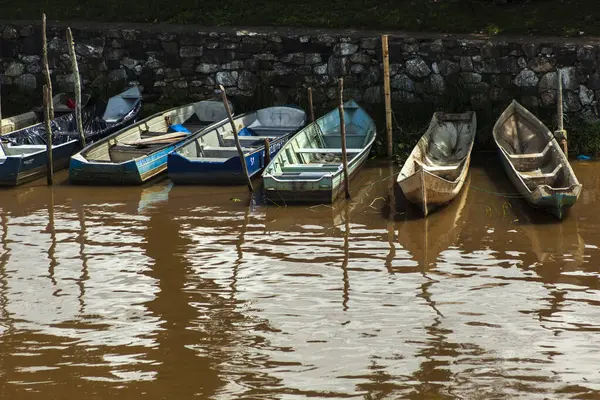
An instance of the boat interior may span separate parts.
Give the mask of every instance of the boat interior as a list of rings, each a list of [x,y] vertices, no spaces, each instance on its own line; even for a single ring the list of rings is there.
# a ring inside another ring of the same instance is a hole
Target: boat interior
[[[547,185],[553,188],[564,188],[571,185],[570,173],[569,169],[564,167],[564,155],[548,129],[536,118],[526,110],[521,113],[515,104],[510,114],[504,116],[504,121],[496,127],[494,132],[498,144],[524,182],[530,190],[535,190],[538,185]]]
[[[274,140],[280,137],[296,131],[304,125],[306,116],[303,110],[291,107],[271,107],[244,114],[233,119],[236,126],[241,147],[244,153],[254,151],[264,146],[266,140]],[[233,133],[230,122],[226,119],[213,128],[204,132],[195,139],[185,144],[176,151],[189,159],[213,162],[223,162],[230,158],[238,156]]]
[[[421,170],[426,171],[448,181],[454,181],[458,179],[463,169],[462,167],[471,149],[476,131],[476,125],[475,112],[471,112],[449,114],[440,112],[436,112],[433,117],[426,133],[419,141],[411,156],[413,162],[406,165],[401,172],[401,179],[408,177]]]
[[[149,118],[134,125],[118,134],[108,137],[82,153],[83,157],[90,161],[110,163],[120,163],[148,155],[162,148],[185,139],[190,135],[203,129],[209,125],[226,117],[225,107],[222,102],[212,101],[202,101],[167,111]]]
[[[294,177],[302,177],[321,176],[341,171],[342,161],[341,136],[339,112],[335,110],[325,115],[314,123],[307,126],[284,146],[266,172],[267,174]],[[374,123],[365,111],[352,102],[344,106],[344,116],[346,135],[346,151],[349,164],[358,156],[373,139],[376,131]]]

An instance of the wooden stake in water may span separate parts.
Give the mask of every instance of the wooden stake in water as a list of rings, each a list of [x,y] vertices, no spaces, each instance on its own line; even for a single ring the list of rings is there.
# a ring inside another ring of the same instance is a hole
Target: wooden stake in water
[[[314,122],[315,118],[314,113],[313,102],[312,87],[309,87],[308,90],[308,97],[310,114],[311,118],[311,122]]]
[[[270,162],[271,161],[270,156],[270,143],[268,138],[267,138],[265,139],[264,140],[264,149],[265,153],[264,162],[265,169]]]
[[[349,180],[348,167],[346,147],[346,136],[345,121],[343,99],[343,78],[339,78],[339,114],[340,124],[341,142],[342,158],[344,179],[345,191],[346,198],[349,199],[350,197],[350,184]]]
[[[563,105],[562,82],[562,71],[559,69],[557,69],[557,117],[558,127],[554,134],[555,138],[559,141],[562,147],[564,153],[567,157],[568,155],[567,132],[564,130],[563,119]]]
[[[70,28],[67,28],[67,43],[72,64],[73,69],[75,92],[75,98],[76,106],[75,113],[77,128],[82,148],[86,146],[86,142],[82,124],[81,105],[81,82],[77,60],[76,56],[74,43],[72,33]]]
[[[389,60],[388,37],[387,35],[382,35],[382,51],[383,59],[384,81],[384,91],[386,115],[386,128],[387,134],[388,154],[388,158],[392,160],[393,154],[392,123],[391,91]]]
[[[219,87],[221,91],[222,95],[223,102],[225,106],[228,118],[232,128],[235,143],[242,168],[244,174],[247,180],[247,184],[250,191],[253,191],[253,187],[251,179],[249,175],[245,158],[239,139],[237,129],[233,120],[231,112],[224,87],[221,84]]]
[[[45,84],[43,88],[44,110],[44,117],[46,133],[47,133],[46,138],[47,165],[47,185],[53,185],[53,165],[52,142],[52,134],[50,112],[50,103],[53,101],[50,95],[50,91]]]
[[[50,95],[50,99],[52,99],[53,90],[50,75],[49,65],[48,61],[47,40],[46,13],[42,14],[42,47],[43,53],[42,57],[44,73],[46,84],[48,88]],[[54,105],[52,101],[50,103],[50,120],[54,119]]]

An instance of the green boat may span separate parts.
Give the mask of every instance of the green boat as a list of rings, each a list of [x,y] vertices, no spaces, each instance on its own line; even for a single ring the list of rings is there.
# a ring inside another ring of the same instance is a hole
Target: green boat
[[[301,130],[287,142],[269,164],[263,174],[263,183],[267,199],[276,204],[301,203],[333,203],[344,190],[339,110],[336,108]],[[353,178],[367,159],[376,136],[376,129],[374,121],[355,101],[351,100],[344,103],[344,114],[349,180]]]

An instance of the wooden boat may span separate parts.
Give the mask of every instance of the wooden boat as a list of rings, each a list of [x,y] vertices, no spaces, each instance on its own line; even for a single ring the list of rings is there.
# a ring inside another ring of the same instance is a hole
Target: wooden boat
[[[44,118],[43,113],[44,111],[42,107],[37,107],[34,110],[14,116],[3,119],[0,122],[0,136],[18,130],[23,129],[42,122]],[[55,119],[62,115],[72,113],[74,110],[72,106],[72,97],[65,93],[60,93],[52,97],[53,98],[54,111]],[[82,108],[86,107],[91,97],[88,93],[87,94],[82,95]]]
[[[301,130],[285,144],[264,171],[263,178],[266,197],[277,204],[299,202],[333,203],[344,189],[339,110],[336,108]],[[376,126],[369,116],[354,100],[344,103],[349,180],[356,175],[368,156],[376,136]]]
[[[553,135],[543,123],[519,103],[513,100],[496,122],[492,132],[497,145],[501,161],[509,178],[520,194],[533,206],[545,210],[560,220],[567,209],[576,202],[583,187],[577,179],[565,155]]]
[[[435,209],[451,201],[460,191],[463,186],[468,172],[476,130],[476,113],[471,111],[459,114],[435,113],[426,132],[421,138],[409,156],[399,174],[397,181],[407,199],[420,208],[426,216]]]
[[[168,176],[175,184],[220,184],[231,185],[244,184],[246,180],[235,143],[231,125],[228,119],[194,135],[168,156]],[[306,114],[302,109],[294,107],[275,106],[237,116],[234,121],[239,133],[239,139],[243,152],[249,175],[253,177],[260,173],[266,165],[265,158],[265,140],[269,141],[270,157],[274,157],[291,136],[306,124]]]
[[[47,166],[46,139],[47,135],[44,123],[40,123],[5,135],[0,137],[0,185],[7,186],[15,186],[41,177],[46,174]],[[82,123],[85,137],[88,142],[93,142],[105,137],[135,121],[141,109],[141,93],[137,87],[133,87],[109,100],[107,104],[100,102],[82,109]],[[51,121],[52,129],[52,150],[54,171],[61,170],[67,166],[71,155],[80,147],[80,142],[74,112],[60,116]]]
[[[133,125],[87,147],[72,157],[70,162],[69,177],[71,182],[81,184],[141,184],[167,170],[167,158],[169,154],[181,146],[190,135],[199,131],[216,122],[222,122],[227,115],[224,105],[221,101],[202,101],[174,108],[153,115]]]

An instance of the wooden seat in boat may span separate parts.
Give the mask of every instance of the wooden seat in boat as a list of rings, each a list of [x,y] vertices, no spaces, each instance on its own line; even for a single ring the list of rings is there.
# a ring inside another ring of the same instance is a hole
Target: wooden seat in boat
[[[340,164],[290,164],[285,166],[281,167],[281,171],[285,174],[286,173],[315,172],[336,172],[339,168]]]
[[[342,149],[340,148],[301,148],[296,150],[297,153],[308,153],[317,154],[321,153],[338,154],[342,154]],[[346,149],[347,154],[356,154],[360,153],[363,149]]]
[[[563,168],[562,164],[557,164],[555,168],[550,172],[544,172],[538,169],[536,170],[524,172],[520,172],[520,175],[525,183],[530,187],[534,188],[540,185],[544,185],[553,186],[559,178]]]

